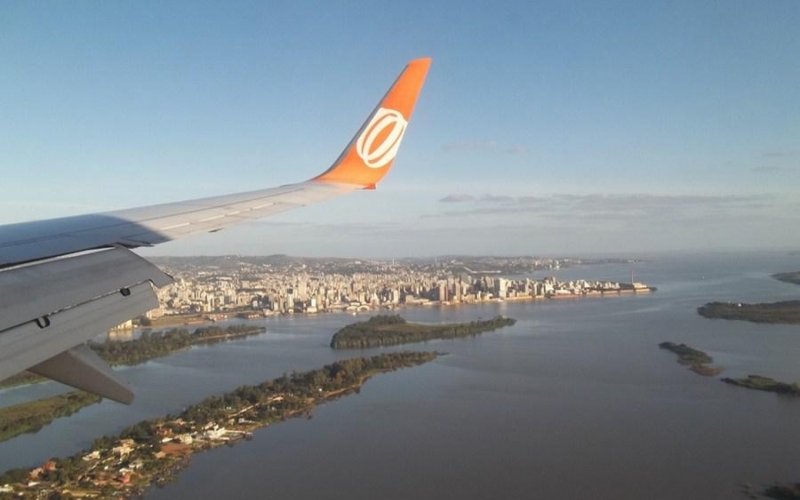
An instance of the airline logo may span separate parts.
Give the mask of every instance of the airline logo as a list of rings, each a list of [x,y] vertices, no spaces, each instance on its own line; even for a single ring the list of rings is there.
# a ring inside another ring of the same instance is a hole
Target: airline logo
[[[381,107],[377,111],[356,142],[356,151],[367,167],[375,169],[381,168],[388,164],[395,158],[408,123],[401,113],[395,110]]]

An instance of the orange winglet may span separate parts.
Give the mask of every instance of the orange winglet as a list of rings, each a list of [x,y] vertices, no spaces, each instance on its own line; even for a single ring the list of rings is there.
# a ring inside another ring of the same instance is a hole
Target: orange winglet
[[[326,171],[313,179],[317,181],[356,184],[368,189],[374,189],[376,184],[389,170],[393,163],[431,63],[431,58],[421,58],[409,62],[386,94],[333,165]]]

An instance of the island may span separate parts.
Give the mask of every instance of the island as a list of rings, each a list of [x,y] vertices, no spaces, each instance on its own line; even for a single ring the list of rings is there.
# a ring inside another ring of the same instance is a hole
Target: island
[[[223,395],[210,397],[177,415],[143,421],[126,429],[116,436],[98,438],[89,449],[66,458],[48,460],[40,468],[8,470],[0,476],[0,493],[28,498],[95,497],[124,497],[141,496],[149,486],[165,484],[187,465],[192,454],[251,437],[254,430],[297,416],[308,415],[316,405],[357,391],[371,376],[432,361],[440,353],[428,352],[394,352],[377,356],[342,360],[313,371],[288,375],[253,386],[243,386]]]
[[[735,379],[733,378],[722,378],[723,382],[737,386],[757,390],[777,393],[782,395],[793,396],[800,396],[800,384],[796,383],[789,383],[777,381],[771,378],[758,375],[748,375],[747,377]]]
[[[753,304],[729,302],[711,302],[700,307],[696,310],[701,316],[712,319],[743,320],[758,323],[787,324],[800,324],[800,300],[769,303],[757,303]]]
[[[714,376],[720,373],[723,369],[711,365],[713,358],[706,353],[702,351],[692,348],[685,344],[676,344],[672,342],[663,342],[658,345],[663,349],[668,350],[678,355],[678,364],[687,365],[689,369],[698,374],[705,376]]]
[[[142,333],[140,337],[129,341],[106,341],[102,343],[89,343],[90,347],[103,359],[113,366],[120,365],[134,365],[143,363],[152,359],[165,356],[177,351],[196,345],[206,345],[264,333],[266,329],[260,326],[242,324],[229,326],[225,328],[215,326],[196,328],[192,334],[187,330],[182,328],[153,333],[146,331]]]
[[[777,273],[772,275],[773,278],[784,282],[793,284],[800,285],[800,271],[791,272]]]
[[[448,339],[475,336],[479,334],[515,324],[516,320],[499,316],[489,320],[481,320],[462,323],[429,325],[425,324],[409,323],[398,315],[379,315],[372,317],[365,321],[349,324],[335,333],[331,340],[330,345],[332,349],[366,348],[395,345],[439,339]]]
[[[101,343],[97,342],[89,342],[89,346],[104,360],[112,366],[140,364],[156,358],[166,356],[174,352],[196,345],[205,345],[260,334],[266,331],[265,327],[250,325],[232,325],[225,328],[215,326],[196,328],[192,334],[187,329],[179,328],[156,332],[145,331],[137,338],[125,341],[107,340]],[[24,371],[0,382],[0,388],[4,388],[42,382],[48,380],[31,372]]]

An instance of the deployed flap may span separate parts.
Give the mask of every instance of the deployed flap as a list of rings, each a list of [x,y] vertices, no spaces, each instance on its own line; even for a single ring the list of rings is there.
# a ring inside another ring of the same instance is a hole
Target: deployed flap
[[[125,295],[119,291],[51,315],[37,321],[31,321],[19,326],[0,332],[0,380],[43,362],[61,353],[81,344],[123,322],[158,306],[158,300],[152,287],[149,282],[129,288]]]
[[[149,281],[158,287],[171,283],[172,278],[144,259],[129,250],[122,248],[114,248],[66,258],[60,258],[34,264],[21,266],[0,272],[0,289],[2,296],[0,303],[0,333],[9,328],[89,301],[124,288]]]
[[[0,271],[0,289],[3,299],[0,303],[0,381],[28,368],[43,375],[118,401],[129,402],[132,398],[130,391],[113,377],[109,368],[94,356],[73,348],[127,320],[159,306],[153,286],[163,286],[174,281],[155,266],[127,249],[114,248],[25,265]]]
[[[82,344],[34,366],[28,369],[30,371],[66,384],[128,405],[133,401],[134,395],[126,383],[116,379],[114,373],[108,365],[93,351],[86,344]]]

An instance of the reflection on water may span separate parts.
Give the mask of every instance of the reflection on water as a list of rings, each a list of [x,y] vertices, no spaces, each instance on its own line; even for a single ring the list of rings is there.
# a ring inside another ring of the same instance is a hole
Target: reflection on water
[[[663,340],[685,342],[709,352],[729,377],[758,373],[784,380],[800,380],[800,327],[705,320],[694,309],[708,300],[776,300],[798,297],[800,289],[769,279],[769,273],[800,268],[797,256],[661,258],[636,265],[637,278],[660,288],[654,295],[404,310],[409,321],[457,321],[503,314],[519,319],[517,325],[472,339],[431,342],[410,347],[450,352],[429,365],[380,376],[366,383],[361,393],[318,408],[312,420],[294,420],[258,432],[254,441],[197,455],[175,483],[150,493],[154,497],[250,497],[319,498],[320,493],[353,498],[736,498],[742,481],[757,485],[776,480],[799,480],[800,402],[734,387],[690,373],[656,345]],[[363,351],[334,352],[327,348],[331,333],[354,318],[345,314],[266,319],[267,334],[208,347],[199,347],[123,371],[137,388],[138,399],[131,408],[104,401],[41,431],[0,445],[0,468],[38,463],[49,456],[73,453],[101,434],[114,432],[140,419],[177,411],[204,396],[274,377],[286,371],[312,369],[339,357],[359,356]],[[630,265],[606,265],[557,271],[560,280],[580,277],[620,279],[630,275]],[[20,397],[38,389],[28,388],[0,393],[1,398]]]

